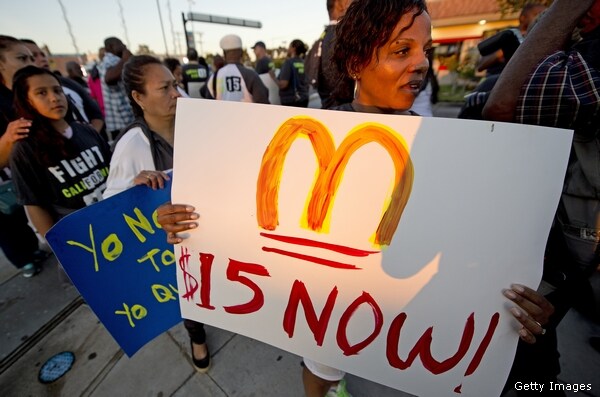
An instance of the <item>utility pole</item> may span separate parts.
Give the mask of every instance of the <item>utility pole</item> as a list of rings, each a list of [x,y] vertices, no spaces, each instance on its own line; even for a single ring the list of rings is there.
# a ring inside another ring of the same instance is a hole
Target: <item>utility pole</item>
[[[189,5],[189,9],[188,14],[189,16],[192,12],[192,7],[195,3],[195,1],[193,0],[187,0]],[[195,33],[194,30],[194,26],[192,25],[191,33],[193,38]],[[185,28],[185,23],[184,26]]]
[[[129,39],[128,32],[124,16],[123,8],[121,2],[121,0],[117,0],[117,1],[119,8],[121,20],[121,22],[124,32],[126,43],[128,48],[130,48],[131,44]]]
[[[203,52],[203,32],[199,32],[197,33],[198,35],[199,53],[202,54]]]
[[[183,56],[186,56],[186,54],[182,49],[181,40],[184,32],[176,31],[174,33],[175,40],[176,40],[179,51],[179,54]],[[185,41],[185,36],[184,39]]]
[[[169,55],[168,52],[168,48],[167,44],[166,39],[162,17],[162,13],[160,7],[159,0],[156,0],[159,17],[161,28],[163,39],[164,44],[165,48],[165,54],[168,58]]]
[[[167,4],[169,15],[170,24],[171,32],[173,43],[173,50],[175,53],[175,55],[181,55],[181,53],[176,37],[174,29],[173,21],[172,16],[172,11],[170,1],[171,0],[167,0]]]
[[[72,27],[69,21],[65,7],[61,0],[57,0],[61,8],[63,15],[63,17],[67,26],[68,32],[71,38],[73,47],[74,47],[79,63],[82,63],[80,52],[77,45],[75,37],[72,30]]]

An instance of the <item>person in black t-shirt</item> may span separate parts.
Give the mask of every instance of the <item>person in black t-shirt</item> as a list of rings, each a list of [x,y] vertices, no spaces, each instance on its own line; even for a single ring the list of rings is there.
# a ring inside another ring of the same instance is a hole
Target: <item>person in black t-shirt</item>
[[[201,98],[200,91],[207,81],[209,77],[209,69],[204,58],[198,56],[197,52],[194,48],[190,48],[187,53],[188,63],[182,66],[184,89],[190,97],[197,98]]]
[[[307,50],[306,46],[301,40],[295,39],[290,44],[288,51],[288,57],[282,66],[277,82],[279,87],[279,92],[281,104],[285,106],[308,107],[308,85],[306,81],[304,65],[304,56]]]
[[[68,102],[57,77],[50,71],[33,66],[27,66],[16,73],[13,81],[14,101],[17,116],[31,121],[29,136],[15,143],[10,156],[10,167],[15,184],[15,188],[20,204],[24,205],[35,228],[42,237],[61,218],[75,211],[102,199],[102,192],[105,188],[109,169],[111,154],[108,144],[90,125],[74,122],[68,123],[65,119],[68,109]]]
[[[254,51],[256,58],[256,64],[255,69],[258,74],[262,74],[267,73],[274,69],[274,64],[271,58],[267,55],[266,46],[264,42],[258,40],[252,48]]]

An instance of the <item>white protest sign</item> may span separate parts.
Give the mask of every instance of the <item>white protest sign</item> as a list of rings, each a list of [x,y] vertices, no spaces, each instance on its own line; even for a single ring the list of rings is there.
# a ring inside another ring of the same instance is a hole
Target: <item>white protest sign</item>
[[[277,84],[273,79],[269,73],[265,73],[258,75],[267,88],[269,92],[269,103],[272,104],[279,105],[280,103],[279,88]]]
[[[357,375],[420,396],[499,396],[513,360],[519,326],[510,314],[501,290],[517,282],[536,288],[541,277],[544,246],[561,191],[571,140],[569,131],[512,124],[330,111],[180,98],[177,111],[172,201],[194,205],[200,215],[199,226],[176,250],[182,316],[236,332]]]

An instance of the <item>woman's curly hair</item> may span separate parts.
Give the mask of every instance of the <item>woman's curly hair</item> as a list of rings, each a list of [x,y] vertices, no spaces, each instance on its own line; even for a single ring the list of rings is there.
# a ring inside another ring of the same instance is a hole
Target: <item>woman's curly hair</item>
[[[354,0],[348,8],[345,14],[340,20],[336,27],[334,49],[332,53],[331,60],[342,78],[346,78],[358,72],[370,62],[373,54],[387,42],[402,16],[408,13],[413,13],[413,21],[405,29],[410,28],[416,17],[428,11],[424,0]],[[348,93],[333,92],[336,97],[347,97]],[[339,83],[338,88],[343,89],[343,85]]]

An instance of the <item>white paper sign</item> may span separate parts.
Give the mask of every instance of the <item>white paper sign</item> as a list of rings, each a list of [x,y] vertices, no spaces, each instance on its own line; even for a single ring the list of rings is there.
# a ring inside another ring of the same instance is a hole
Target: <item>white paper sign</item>
[[[511,316],[501,290],[517,282],[536,288],[541,277],[544,246],[561,191],[571,140],[570,131],[513,124],[330,111],[180,98],[177,112],[172,202],[192,204],[200,214],[199,227],[174,251],[179,259],[178,279],[182,316],[239,333],[388,386],[423,396],[498,396],[509,372],[518,340],[517,323]]]
[[[265,73],[258,75],[267,88],[269,92],[269,104],[279,105],[280,103],[279,88],[277,84],[273,79],[269,73]]]

